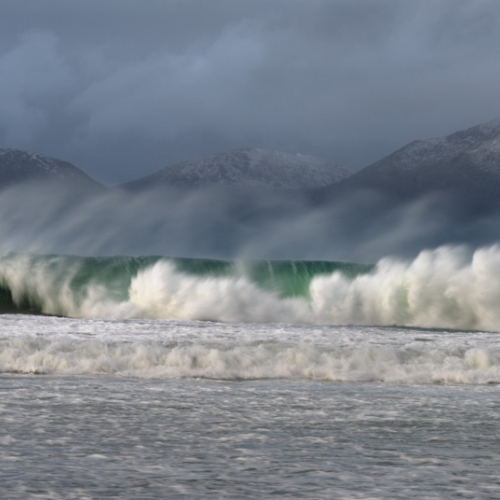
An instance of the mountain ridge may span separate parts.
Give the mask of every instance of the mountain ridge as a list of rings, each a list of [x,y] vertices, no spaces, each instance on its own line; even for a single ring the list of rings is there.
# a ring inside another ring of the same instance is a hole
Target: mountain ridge
[[[0,149],[0,190],[19,183],[38,181],[47,182],[55,181],[61,184],[80,190],[95,191],[101,191],[106,189],[103,185],[93,179],[83,171],[72,164],[68,162],[54,158],[35,152],[10,148]]]
[[[334,185],[317,190],[314,194],[321,202],[333,197],[344,196],[357,191],[375,191],[395,200],[407,201],[433,193],[443,193],[467,204],[472,211],[482,211],[500,208],[500,121],[495,120],[486,124],[479,125],[442,137],[413,141]]]
[[[433,193],[450,194],[462,203],[478,210],[500,209],[500,119],[441,137],[413,141],[357,172],[336,163],[312,156],[295,153],[246,148],[226,151],[167,166],[149,175],[118,186],[133,193],[157,187],[192,188],[216,187],[221,193],[240,192],[238,188],[248,189],[249,197],[251,192],[288,193],[301,192],[316,205],[351,196],[360,191],[373,191],[400,202],[408,201]],[[27,181],[56,181],[88,190],[104,192],[107,188],[70,163],[34,152],[9,148],[0,150],[0,189]]]
[[[348,167],[313,156],[296,153],[246,148],[242,148],[209,155],[167,166],[147,176],[124,184],[120,186],[128,190],[137,191],[160,186],[183,187],[196,188],[214,186],[230,186],[256,188],[266,188],[282,190],[311,188],[329,185],[349,176],[352,172]]]

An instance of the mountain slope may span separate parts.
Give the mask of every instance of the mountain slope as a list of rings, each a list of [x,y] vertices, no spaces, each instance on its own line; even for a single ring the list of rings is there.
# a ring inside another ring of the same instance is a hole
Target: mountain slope
[[[380,160],[333,186],[321,191],[320,196],[323,199],[359,190],[375,190],[397,200],[406,200],[434,192],[443,192],[460,200],[474,210],[489,210],[500,206],[500,121],[496,121],[481,125],[444,137],[415,141]]]
[[[259,187],[283,190],[320,187],[332,184],[350,175],[351,171],[346,167],[315,157],[295,153],[271,151],[256,149],[239,149],[224,152],[168,166],[150,175],[123,185],[124,188],[135,191],[161,186],[185,187],[196,188],[212,186],[229,186],[254,188]]]
[[[75,166],[67,162],[42,155],[38,153],[14,149],[0,149],[0,189],[6,188],[15,184],[27,182],[38,181],[56,183],[81,191],[102,191],[104,187]]]

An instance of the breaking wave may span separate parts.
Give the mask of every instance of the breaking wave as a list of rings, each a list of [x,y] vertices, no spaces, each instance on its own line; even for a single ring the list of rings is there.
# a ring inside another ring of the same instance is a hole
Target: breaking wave
[[[73,317],[127,318],[154,318],[232,322],[270,323],[275,322],[350,325],[391,325],[500,331],[500,246],[493,246],[470,252],[463,248],[447,247],[423,251],[414,261],[406,262],[389,258],[383,259],[373,266],[327,262],[301,262],[283,261],[235,262],[197,259],[169,259],[158,257],[133,258],[127,257],[99,258],[84,258],[68,256],[37,256],[10,254],[0,257],[0,311],[45,314]]]

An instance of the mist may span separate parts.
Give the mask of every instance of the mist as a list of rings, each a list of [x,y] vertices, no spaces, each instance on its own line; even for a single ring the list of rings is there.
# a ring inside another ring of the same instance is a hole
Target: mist
[[[304,192],[282,192],[219,188],[191,190],[164,189],[135,194],[116,189],[98,195],[83,197],[60,185],[41,185],[37,183],[15,186],[0,192],[0,235],[0,253],[70,254],[87,256],[134,255],[231,259],[321,260],[373,263],[386,256],[413,258],[423,249],[446,245],[466,245],[474,247],[495,243],[500,217],[494,213],[464,220],[455,201],[437,193],[407,203],[395,202],[378,193],[363,191],[320,204],[311,203],[311,194]]]

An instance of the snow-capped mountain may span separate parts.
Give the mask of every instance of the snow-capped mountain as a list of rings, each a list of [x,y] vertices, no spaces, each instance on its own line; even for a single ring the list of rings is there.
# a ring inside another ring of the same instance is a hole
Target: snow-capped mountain
[[[334,196],[338,194],[362,189],[379,191],[399,199],[407,199],[433,192],[444,192],[461,198],[463,202],[483,208],[487,208],[500,206],[500,121],[495,121],[477,126],[443,137],[414,141],[409,144],[331,187],[323,190],[323,197]]]
[[[368,171],[387,172],[388,169],[397,169],[398,171],[411,172],[423,171],[430,166],[437,168],[441,167],[451,162],[464,165],[464,167],[473,165],[479,171],[491,172],[500,176],[500,121],[495,121],[487,124],[476,126],[463,131],[457,132],[449,136],[415,141],[377,162],[364,170],[365,175]]]
[[[257,149],[236,149],[168,166],[150,175],[123,185],[124,188],[135,191],[161,186],[190,187],[196,188],[214,186],[227,186],[255,188],[268,188],[278,190],[285,190],[322,187],[335,183],[347,177],[352,173],[350,169],[333,162],[329,162],[320,158],[296,153],[272,151]]]
[[[91,191],[99,191],[105,188],[101,184],[94,180],[82,171],[70,163],[33,152],[15,149],[0,149],[0,189],[19,183],[35,181],[54,182],[73,188],[80,190]]]

